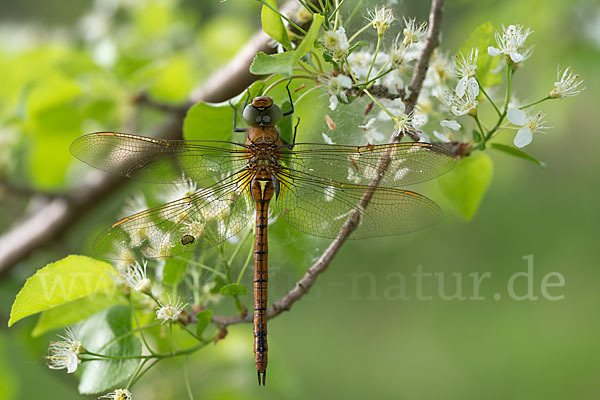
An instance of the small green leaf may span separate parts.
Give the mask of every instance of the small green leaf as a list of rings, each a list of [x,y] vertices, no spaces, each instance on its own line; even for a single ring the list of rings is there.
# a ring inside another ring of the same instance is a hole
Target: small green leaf
[[[474,129],[472,132],[472,136],[475,143],[477,143],[481,141],[482,139],[480,132]]]
[[[254,58],[250,67],[250,73],[257,75],[262,75],[279,74],[289,78],[292,74],[292,68],[295,61],[295,51],[287,51],[287,52],[270,55],[260,52]]]
[[[315,42],[317,38],[319,31],[324,19],[322,15],[315,14],[309,30],[304,38],[295,51],[296,53],[296,58],[294,62],[295,63],[312,49]]]
[[[261,11],[261,17],[262,27],[265,33],[278,42],[287,50],[292,50],[292,46],[286,29],[280,15],[272,9],[278,10],[277,5],[275,0],[263,0],[270,5],[273,9],[264,4]]]
[[[84,298],[94,300],[97,295],[101,294],[107,297],[114,296],[115,285],[110,276],[115,272],[109,263],[83,256],[73,255],[46,266],[39,270],[31,277],[27,281],[22,289],[17,295],[12,307],[10,319],[8,325],[10,326],[22,318]]]
[[[305,37],[295,50],[285,52],[271,55],[268,55],[262,52],[258,53],[253,60],[250,69],[251,73],[257,75],[279,74],[288,77],[292,77],[292,67],[306,54],[312,49],[317,37],[324,18],[319,15],[315,15],[310,28]]]
[[[481,152],[474,155],[460,159],[455,168],[451,171],[438,179],[442,191],[457,211],[467,220],[471,219],[476,212],[491,182],[493,173],[493,165],[490,157],[486,154]]]
[[[369,46],[369,42],[363,41],[359,41],[352,45],[348,50],[348,55],[352,54],[352,52],[356,50],[359,47]]]
[[[247,290],[245,286],[238,284],[232,283],[224,286],[220,289],[220,294],[224,296],[242,296],[246,294]]]
[[[92,352],[110,356],[123,357],[136,357],[141,355],[141,344],[139,340],[132,332],[130,307],[122,305],[117,305],[96,314],[82,324],[77,335],[83,346],[88,350]],[[105,392],[125,381],[135,370],[141,360],[133,359],[112,359],[87,361],[81,364],[81,379],[78,389],[81,394],[95,394]]]
[[[547,165],[541,161],[521,150],[514,147],[498,143],[491,143],[491,147],[495,149],[511,155],[522,159],[530,161],[538,165],[543,168]]]
[[[201,336],[204,331],[211,321],[213,313],[211,310],[203,310],[196,315],[198,321],[196,327],[196,334],[197,336]]]
[[[32,337],[37,337],[49,331],[70,325],[85,319],[102,310],[123,302],[124,300],[116,296],[108,297],[99,293],[95,298],[85,297],[51,309],[42,312],[32,332]]]
[[[503,75],[491,72],[496,68],[501,57],[493,57],[488,54],[487,50],[489,46],[495,45],[495,41],[494,34],[495,30],[491,22],[487,22],[477,27],[458,51],[465,56],[470,54],[472,48],[478,48],[477,73],[477,77],[480,84],[484,87],[489,87],[501,83]]]

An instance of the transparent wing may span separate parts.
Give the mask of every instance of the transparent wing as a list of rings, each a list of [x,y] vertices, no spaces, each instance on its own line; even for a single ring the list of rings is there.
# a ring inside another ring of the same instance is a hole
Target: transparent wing
[[[378,186],[385,187],[396,187],[413,184],[430,180],[452,169],[455,164],[453,156],[442,147],[426,143],[404,143],[358,146],[335,145],[304,143],[295,144],[292,151],[282,148],[282,159],[284,164],[291,169],[330,181],[358,185],[368,185],[375,177],[382,176]],[[389,162],[384,170],[380,163],[383,156],[388,156]]]
[[[213,246],[236,234],[250,221],[254,211],[254,206],[248,194],[248,188],[253,175],[247,170],[243,170],[238,173],[230,176],[210,187],[201,190],[192,195],[136,214],[122,219],[100,235],[94,243],[94,254],[110,259],[155,258],[164,258],[202,247]]]
[[[83,162],[101,170],[147,182],[162,183],[182,182],[186,179],[198,181],[231,171],[240,170],[247,162],[247,151],[246,146],[230,142],[212,141],[202,141],[162,140],[133,135],[110,132],[99,132],[82,136],[73,142],[70,149],[72,154]]]
[[[333,238],[337,237],[339,230],[367,192],[372,191],[372,196],[366,208],[360,209],[360,226],[351,234],[350,239],[356,239],[405,233],[422,229],[438,222],[442,219],[442,212],[434,202],[424,196],[410,191],[388,188],[346,184],[335,182],[304,174],[302,172],[281,170],[278,174],[281,187],[281,191],[276,203],[282,217],[293,227],[303,232],[320,237]]]

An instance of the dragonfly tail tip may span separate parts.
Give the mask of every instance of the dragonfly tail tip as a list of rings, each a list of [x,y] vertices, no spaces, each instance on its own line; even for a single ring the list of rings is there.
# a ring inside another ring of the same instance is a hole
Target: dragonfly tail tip
[[[258,385],[261,386],[265,386],[266,382],[266,371],[259,371],[261,370],[257,371],[258,381]]]

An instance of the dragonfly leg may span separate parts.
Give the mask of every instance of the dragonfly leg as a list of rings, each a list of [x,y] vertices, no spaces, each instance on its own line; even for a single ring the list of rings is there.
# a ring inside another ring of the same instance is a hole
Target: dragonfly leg
[[[298,117],[296,125],[294,127],[294,133],[292,141],[292,143],[288,143],[282,138],[280,138],[283,143],[283,147],[287,147],[290,150],[292,150],[295,144],[296,140],[297,128],[299,124],[300,120]]]
[[[283,113],[283,116],[287,116],[293,114],[294,110],[294,106],[292,98],[290,91],[289,86],[292,80],[292,78],[291,77],[286,86],[286,88],[288,95],[289,100],[291,107],[291,109],[290,110]]]
[[[237,122],[237,109],[230,101],[229,104],[233,109],[234,110],[233,123],[233,128],[234,132],[247,132],[248,130],[248,128],[237,128],[236,124]],[[245,106],[249,97],[250,93],[248,93],[248,96],[246,100],[245,104]]]

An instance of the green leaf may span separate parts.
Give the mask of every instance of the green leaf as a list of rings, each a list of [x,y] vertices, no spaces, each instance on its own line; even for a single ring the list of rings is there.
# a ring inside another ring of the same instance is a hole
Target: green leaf
[[[479,51],[477,65],[477,77],[480,84],[484,87],[492,86],[502,82],[502,75],[491,72],[496,69],[501,57],[493,57],[488,54],[487,50],[488,46],[495,45],[495,39],[494,34],[495,30],[491,22],[487,22],[477,27],[458,51],[465,56],[470,54],[472,48],[477,48]]]
[[[292,46],[286,29],[280,15],[268,6],[264,4],[261,11],[261,17],[262,27],[265,33],[278,42],[287,50],[292,50]],[[264,0],[264,2],[269,4],[274,9],[278,11],[277,5],[275,0]]]
[[[130,307],[122,305],[118,305],[95,314],[81,325],[77,335],[83,346],[88,350],[92,352],[110,356],[127,357],[136,357],[141,355],[141,344],[139,340],[132,332]],[[90,360],[81,364],[81,379],[78,389],[81,394],[95,394],[105,392],[125,381],[135,370],[141,360],[135,359]]]
[[[442,191],[457,211],[467,220],[471,219],[476,212],[491,182],[493,173],[493,165],[491,159],[487,154],[480,152],[474,155],[460,159],[455,168],[451,171],[438,179]]]
[[[268,55],[262,52],[258,53],[253,60],[250,68],[250,72],[256,75],[260,75],[279,74],[288,77],[292,77],[292,67],[306,54],[312,49],[319,32],[321,25],[323,21],[323,17],[319,15],[315,15],[310,28],[305,37],[295,50],[285,52],[271,55]]]
[[[257,75],[262,75],[279,74],[290,78],[292,74],[292,68],[295,61],[295,51],[287,51],[287,52],[270,55],[268,55],[263,52],[259,52],[254,58],[250,67],[250,73]]]
[[[296,55],[295,63],[299,60],[312,49],[315,42],[317,38],[319,31],[324,19],[322,15],[315,14],[310,28],[306,35],[302,41],[298,46],[295,51]]]
[[[70,325],[85,319],[102,310],[122,302],[123,300],[116,296],[112,296],[108,297],[102,294],[99,294],[93,298],[89,297],[85,297],[45,311],[41,314],[32,333],[32,337],[37,337],[49,331]]]
[[[200,337],[204,331],[211,321],[213,313],[211,310],[203,310],[196,315],[198,321],[196,327],[196,335]]]
[[[114,271],[110,264],[86,256],[71,255],[57,262],[50,264],[39,270],[27,280],[24,286],[18,294],[12,306],[10,319],[8,325],[10,326],[22,318],[83,298],[94,300],[97,295],[101,294],[107,297],[114,296],[115,285],[111,278]]]
[[[547,165],[543,162],[538,160],[534,157],[521,150],[514,147],[498,143],[491,143],[491,147],[495,149],[511,155],[525,160],[530,161],[538,165],[543,168]]]
[[[238,284],[232,283],[224,286],[220,289],[220,294],[224,296],[242,296],[246,294],[247,290],[245,286]]]
[[[359,41],[352,45],[348,50],[348,55],[352,54],[353,50],[354,52],[358,47],[362,47],[370,45],[369,44],[369,42],[365,41]]]

